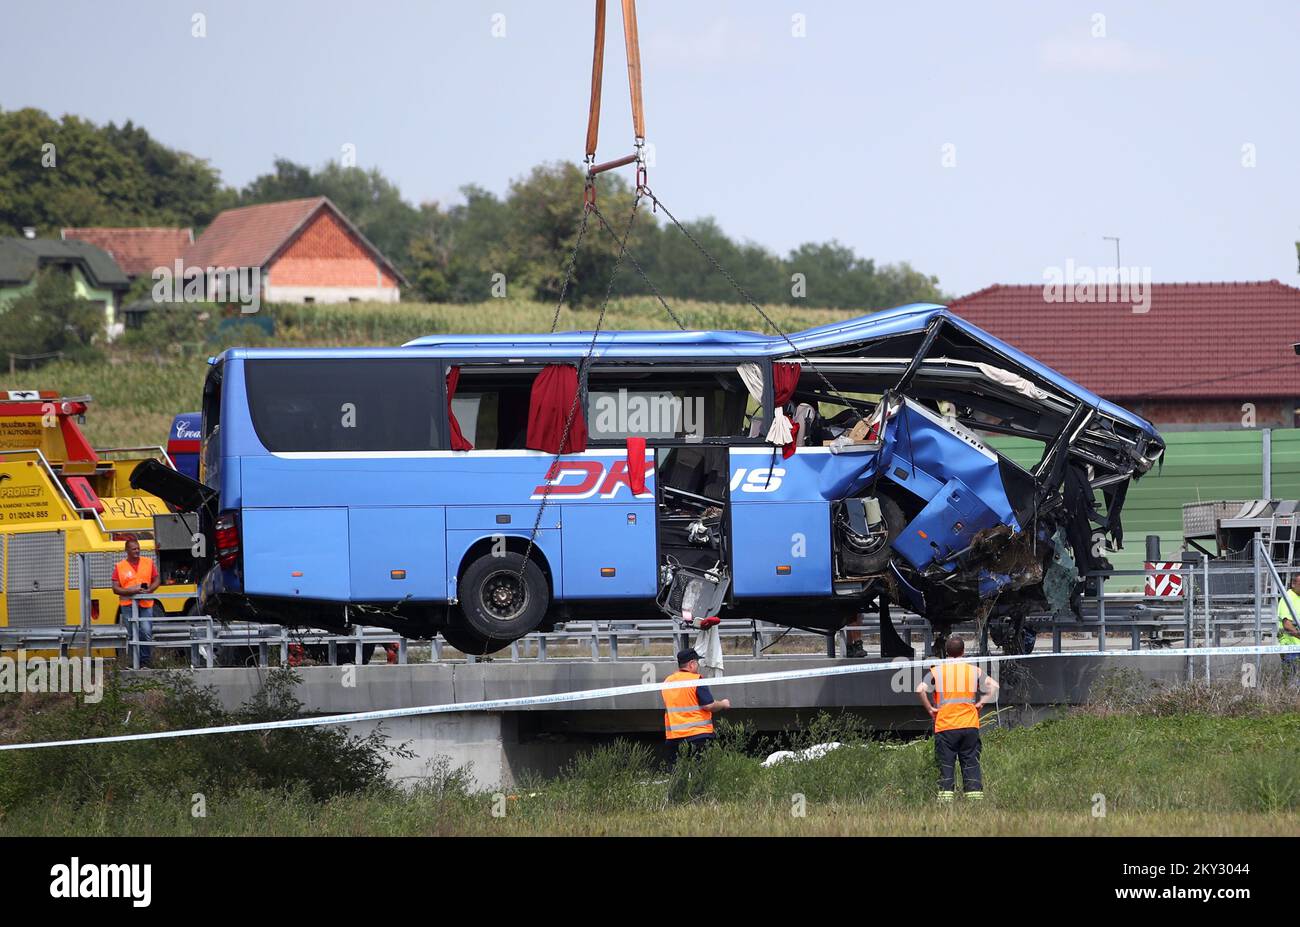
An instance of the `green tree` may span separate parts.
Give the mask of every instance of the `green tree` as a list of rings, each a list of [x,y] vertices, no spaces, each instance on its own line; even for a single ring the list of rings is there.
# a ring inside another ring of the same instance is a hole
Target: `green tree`
[[[151,138],[145,130],[129,121],[119,128],[110,122],[102,131],[107,141],[120,152],[141,167],[149,179],[144,192],[148,210],[158,224],[201,228],[207,225],[222,210],[236,204],[236,193],[220,185],[219,174],[205,161],[185,152],[172,150]]]
[[[874,261],[857,256],[853,250],[835,241],[825,243],[806,243],[791,251],[783,263],[786,279],[802,273],[807,293],[802,299],[807,305],[868,310],[877,310],[912,302],[941,302],[945,298],[938,288],[937,278],[920,274],[905,263],[877,268]],[[788,292],[782,301],[793,301]]]
[[[274,172],[255,178],[239,192],[239,206],[326,195],[356,226],[369,241],[406,273],[410,270],[409,247],[421,221],[421,213],[402,198],[399,188],[375,169],[368,170],[358,167],[345,167],[330,161],[316,171],[283,158],[277,158]]]
[[[477,302],[488,298],[491,292],[491,274],[498,272],[506,274],[507,292],[518,282],[511,279],[517,265],[505,252],[503,244],[511,220],[506,204],[489,192],[472,185],[461,190],[466,202],[445,210],[437,204],[424,204],[410,246],[411,269],[407,275],[414,281],[419,298],[453,302]]]
[[[15,235],[27,225],[50,237],[67,225],[179,225],[202,230],[222,208],[327,195],[413,283],[407,295],[433,301],[476,302],[490,297],[502,274],[509,295],[550,301],[558,298],[582,221],[583,171],[572,163],[543,164],[511,183],[503,197],[476,186],[462,188],[464,203],[411,205],[379,170],[328,163],[315,169],[278,157],[270,170],[236,191],[221,186],[219,174],[203,160],[162,145],[133,123],[100,127],[72,115],[56,119],[35,108],[0,113],[0,235]],[[801,304],[867,311],[913,301],[943,301],[937,280],[904,264],[879,266],[836,241],[804,244],[782,257],[753,242],[733,240],[711,216],[686,222],[686,228],[755,300],[763,304]],[[742,297],[686,237],[643,204],[629,237],[629,251],[657,288],[670,298],[738,303]],[[614,232],[609,232],[592,215],[574,268],[568,303],[594,305],[605,295],[633,200],[625,177],[606,173],[598,181],[598,204]],[[649,295],[651,288],[628,261],[614,286],[615,295]],[[792,292],[794,274],[801,274],[806,293]]]
[[[500,264],[513,257],[517,262],[514,278],[536,299],[550,301],[558,299],[581,224],[584,183],[584,173],[571,162],[536,166],[528,176],[511,184],[505,205],[508,217],[505,240],[493,258]],[[597,182],[597,204],[613,232],[603,229],[595,215],[590,216],[582,246],[578,254],[566,302],[574,304],[594,304],[604,297],[619,249],[619,238],[626,233],[633,198],[627,182],[617,175],[603,175]],[[653,222],[647,207],[642,209],[629,235],[629,250],[641,251]],[[641,292],[628,284],[635,274],[629,265],[622,272],[623,292]]]
[[[24,226],[34,226],[42,236],[53,237],[65,226],[107,225],[112,226],[165,225],[202,227],[233,198],[221,185],[218,172],[201,159],[166,148],[130,122],[119,128],[111,123],[102,127],[68,114],[57,121],[41,110],[30,108],[0,113],[0,235],[17,235]]]
[[[102,306],[77,297],[71,275],[59,267],[46,267],[39,272],[34,290],[11,301],[6,309],[0,307],[0,354],[36,355],[59,352],[74,356],[86,353],[105,333],[105,315]]]

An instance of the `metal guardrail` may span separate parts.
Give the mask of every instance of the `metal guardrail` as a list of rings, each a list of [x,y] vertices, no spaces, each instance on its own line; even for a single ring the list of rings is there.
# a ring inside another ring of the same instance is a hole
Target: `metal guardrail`
[[[1284,583],[1280,571],[1268,558],[1257,537],[1253,561],[1203,561],[1159,572],[1181,576],[1181,597],[1150,597],[1137,593],[1106,593],[1106,583],[1118,577],[1147,576],[1147,570],[1119,570],[1087,574],[1097,584],[1097,594],[1082,600],[1082,619],[1047,615],[1027,616],[1038,638],[1050,635],[1052,653],[1093,644],[1097,652],[1105,652],[1115,637],[1126,638],[1130,650],[1158,647],[1182,640],[1188,647],[1221,645],[1227,637],[1262,644],[1276,636],[1275,624],[1264,625],[1263,610],[1274,610]],[[0,649],[56,649],[65,657],[80,643],[89,657],[92,648],[124,648],[130,666],[140,669],[140,648],[188,649],[190,666],[211,668],[219,664],[219,648],[232,648],[268,667],[273,651],[287,664],[294,645],[325,646],[331,665],[351,651],[352,661],[361,662],[365,645],[396,646],[398,664],[408,664],[413,643],[422,654],[423,646],[391,631],[357,625],[350,634],[247,623],[223,625],[207,615],[152,617],[152,640],[144,639],[137,601],[190,598],[186,593],[153,593],[135,597],[125,624],[105,625],[91,623],[89,568],[83,556],[77,558],[82,594],[81,624],[47,628],[0,629]],[[687,644],[695,632],[666,619],[647,621],[611,619],[567,622],[562,630],[531,633],[489,659],[509,662],[645,659],[656,643],[668,645],[667,654]],[[867,645],[880,639],[877,621],[850,625],[829,635],[745,619],[725,619],[719,626],[726,653],[736,656],[822,659],[848,653],[851,634]],[[929,653],[933,638],[929,623],[915,614],[900,610],[892,622],[908,647],[918,638],[922,653]],[[430,663],[462,659],[472,664],[486,658],[445,652],[450,646],[440,635],[428,643]],[[1214,592],[1213,579],[1246,574],[1254,576],[1251,592]],[[988,626],[978,638],[979,652],[988,652]],[[1188,679],[1194,678],[1194,657],[1187,657]],[[769,652],[777,641],[796,646]],[[1283,570],[1300,572],[1300,565],[1284,565]]]
[[[340,634],[322,630],[289,628],[284,626],[247,623],[224,625],[207,615],[144,618],[140,615],[138,603],[141,599],[188,598],[186,593],[149,594],[132,597],[131,614],[126,617],[129,630],[125,643],[132,669],[140,669],[140,649],[189,649],[191,667],[214,668],[218,662],[218,647],[247,652],[256,651],[258,666],[267,667],[272,649],[278,650],[281,666],[290,663],[291,648],[298,646],[327,646],[329,664],[337,665],[347,649],[352,648],[352,663],[363,663],[365,645],[383,646],[396,645],[398,664],[407,663],[407,639],[393,631],[356,625],[352,634]],[[145,620],[150,623],[151,637],[147,639],[140,637]]]

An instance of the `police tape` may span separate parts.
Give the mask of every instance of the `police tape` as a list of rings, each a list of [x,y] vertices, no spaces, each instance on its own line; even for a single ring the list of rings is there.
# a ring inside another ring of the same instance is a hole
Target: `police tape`
[[[0,751],[7,751],[169,739],[215,734],[231,734],[387,720],[396,718],[449,713],[504,710],[611,698],[707,685],[709,689],[878,672],[895,672],[952,663],[990,664],[1052,658],[1115,657],[1189,657],[1246,656],[1290,653],[1300,655],[1300,647],[1280,645],[1257,645],[1242,647],[1173,648],[1146,650],[1083,651],[991,655],[943,659],[927,658],[909,660],[901,658],[881,663],[858,663],[722,677],[637,684],[541,695],[386,709],[210,727],[138,733],[79,739],[0,745]]]

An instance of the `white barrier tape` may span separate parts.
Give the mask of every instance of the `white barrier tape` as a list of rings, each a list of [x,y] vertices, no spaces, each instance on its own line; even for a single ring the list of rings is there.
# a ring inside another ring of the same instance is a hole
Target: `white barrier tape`
[[[704,685],[712,688],[874,672],[895,672],[911,668],[925,668],[946,663],[994,663],[1053,658],[1142,656],[1197,657],[1293,653],[1300,655],[1300,647],[1277,645],[1243,647],[1174,648],[1151,650],[1081,651],[1019,655],[994,655],[945,659],[932,658],[824,667],[660,683],[639,684],[543,695],[368,711],[203,728],[153,732],[84,739],[0,745],[2,751],[168,739],[213,734],[250,732],[384,720],[394,718],[444,713],[497,710],[610,698]]]

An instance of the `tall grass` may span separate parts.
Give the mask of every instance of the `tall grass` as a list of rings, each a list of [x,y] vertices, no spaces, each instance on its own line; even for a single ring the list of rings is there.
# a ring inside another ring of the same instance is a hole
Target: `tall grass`
[[[984,752],[986,801],[978,807],[960,799],[952,809],[934,807],[935,772],[930,741],[851,743],[818,759],[761,768],[757,757],[724,742],[682,758],[671,772],[662,769],[646,746],[620,741],[590,750],[552,781],[528,780],[503,793],[473,791],[462,771],[447,768],[429,784],[406,794],[387,789],[363,789],[320,800],[302,783],[281,788],[226,787],[207,794],[207,818],[191,817],[188,795],[155,787],[118,800],[72,801],[56,793],[43,801],[7,807],[0,821],[0,833],[107,834],[732,834],[947,833],[1142,834],[1153,833],[1300,835],[1300,780],[1294,746],[1300,730],[1300,714],[1263,719],[1114,717],[1106,719],[1083,713],[1030,728],[986,733]]]
[[[669,770],[646,743],[618,739],[583,753],[552,779],[528,776],[506,792],[476,791],[467,772],[444,760],[418,789],[403,793],[379,780],[374,753],[320,741],[311,762],[282,757],[278,773],[268,771],[275,754],[258,748],[256,734],[237,739],[202,738],[133,752],[110,747],[45,753],[42,768],[6,763],[0,771],[0,834],[617,834],[1041,833],[1046,834],[1300,834],[1300,704],[1295,693],[1261,696],[1252,712],[1186,687],[1173,687],[1155,700],[1166,706],[1179,699],[1196,710],[1172,711],[1094,705],[1030,727],[984,730],[985,801],[979,807],[961,799],[951,808],[935,808],[936,772],[932,739],[874,739],[851,714],[825,713],[781,742],[797,748],[834,740],[845,745],[816,759],[762,766],[759,761],[775,744],[746,725],[720,722],[718,743],[683,755]],[[69,704],[17,731],[29,736],[80,732]],[[210,708],[191,694],[163,713],[155,706],[145,716],[188,725]],[[284,691],[270,693],[253,713],[273,716],[289,708]],[[207,817],[192,816],[192,789],[205,792]],[[0,728],[15,731],[13,714],[0,711]],[[107,717],[119,717],[123,706],[107,699]]]
[[[152,796],[189,801],[195,796],[251,789],[265,792],[298,791],[316,801],[343,794],[392,790],[385,776],[393,756],[410,757],[404,745],[391,746],[378,730],[365,737],[352,737],[335,727],[309,727],[261,733],[242,733],[118,744],[26,750],[0,753],[0,814],[50,803],[62,805],[128,805]],[[300,716],[303,706],[294,693],[301,679],[289,668],[269,671],[260,690],[235,712],[224,711],[214,690],[197,687],[188,674],[175,674],[165,681],[123,682],[116,671],[108,676],[100,701],[77,701],[70,696],[12,695],[0,696],[0,718],[11,742],[42,742],[285,719]]]

